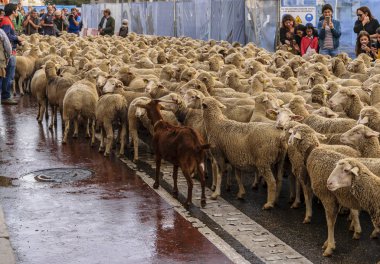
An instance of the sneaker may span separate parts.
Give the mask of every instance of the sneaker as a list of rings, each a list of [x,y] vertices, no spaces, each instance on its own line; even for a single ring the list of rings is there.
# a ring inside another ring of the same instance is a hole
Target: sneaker
[[[5,99],[1,100],[1,104],[6,105],[17,105],[18,103],[18,102],[10,98],[9,99]]]

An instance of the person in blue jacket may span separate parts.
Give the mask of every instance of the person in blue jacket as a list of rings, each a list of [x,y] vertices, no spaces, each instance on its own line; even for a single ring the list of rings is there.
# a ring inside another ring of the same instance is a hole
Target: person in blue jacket
[[[68,29],[68,33],[73,33],[78,35],[79,37],[79,33],[81,28],[80,24],[81,20],[81,18],[78,13],[78,11],[76,8],[72,8],[71,11],[71,13],[68,18],[69,25]]]
[[[326,4],[322,7],[323,19],[319,21],[318,26],[319,43],[320,51],[319,53],[325,55],[329,55],[333,57],[337,55],[339,46],[339,41],[341,34],[341,29],[340,22],[334,19],[333,18],[333,9],[330,4]]]

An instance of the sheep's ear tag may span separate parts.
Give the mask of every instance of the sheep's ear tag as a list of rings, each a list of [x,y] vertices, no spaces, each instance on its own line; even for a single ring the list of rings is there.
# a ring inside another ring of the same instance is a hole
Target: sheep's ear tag
[[[355,167],[351,169],[351,172],[356,176],[360,175],[359,174],[359,168],[357,167]]]
[[[294,136],[294,138],[301,140],[302,138],[301,134],[298,132],[296,132]]]

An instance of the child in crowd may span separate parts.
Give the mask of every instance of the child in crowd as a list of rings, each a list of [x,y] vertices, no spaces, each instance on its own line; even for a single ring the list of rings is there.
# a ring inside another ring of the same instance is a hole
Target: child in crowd
[[[308,23],[307,25],[306,23],[306,36],[303,37],[301,41],[301,56],[305,55],[311,55],[318,52],[318,37],[314,36],[315,30],[312,24]]]
[[[361,31],[358,36],[357,38],[355,51],[357,56],[360,54],[365,53],[369,56],[374,60],[377,58],[377,54],[373,48],[371,46],[370,36],[368,32],[364,31]]]
[[[127,19],[123,19],[122,22],[122,26],[120,28],[119,32],[119,36],[123,37],[123,38],[127,37],[129,29],[128,28],[128,21]]]
[[[376,43],[375,41],[373,45],[372,48],[372,49],[376,56],[375,55],[375,59],[380,59],[380,26],[379,29],[378,27],[376,31],[377,37]]]

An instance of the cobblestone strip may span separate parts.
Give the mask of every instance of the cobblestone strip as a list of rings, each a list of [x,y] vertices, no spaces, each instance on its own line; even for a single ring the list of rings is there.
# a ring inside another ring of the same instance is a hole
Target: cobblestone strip
[[[1,204],[0,205],[0,263],[3,264],[14,264],[16,263],[12,247],[11,246],[9,239],[9,235],[5,222],[5,220]]]
[[[212,193],[211,189],[206,188],[206,193],[207,203],[206,207],[202,209],[200,205],[201,187],[199,181],[194,179],[193,196],[193,204],[201,210],[216,223],[222,227],[226,232],[232,236],[260,259],[266,263],[313,263],[271,233],[263,227],[244,214],[229,203],[220,197],[216,200],[211,200],[210,197]],[[173,186],[172,173],[172,165],[165,162],[161,164],[161,171],[163,174],[163,178],[169,185]],[[187,195],[187,184],[185,179],[179,169],[178,186],[179,192],[186,197]],[[142,154],[140,158],[153,168],[155,168],[155,164],[152,156]],[[129,160],[125,160],[128,166],[136,169],[136,165]],[[166,192],[168,196],[172,196],[161,188],[160,191]],[[151,178],[150,185],[154,182]],[[240,263],[239,261],[234,263]]]

